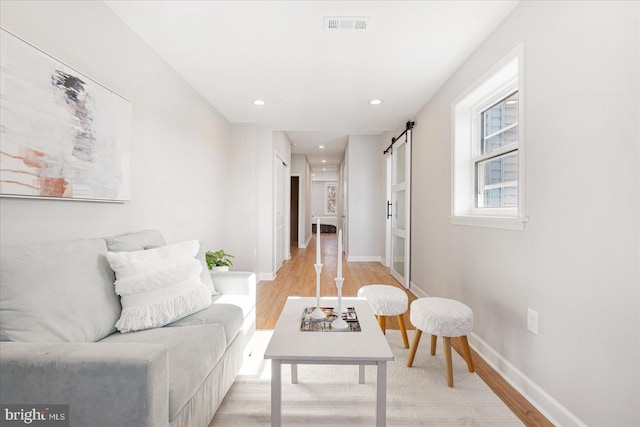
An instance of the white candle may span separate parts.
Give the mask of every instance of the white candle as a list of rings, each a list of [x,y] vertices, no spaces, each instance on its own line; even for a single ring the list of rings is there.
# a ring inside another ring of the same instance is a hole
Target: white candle
[[[342,230],[340,230],[338,236],[338,251],[337,270],[337,278],[342,278]]]
[[[320,228],[320,220],[318,217],[317,221],[317,225],[316,229],[317,233],[316,239],[317,243],[316,254],[316,264],[321,264],[321,248],[320,233],[321,235]]]

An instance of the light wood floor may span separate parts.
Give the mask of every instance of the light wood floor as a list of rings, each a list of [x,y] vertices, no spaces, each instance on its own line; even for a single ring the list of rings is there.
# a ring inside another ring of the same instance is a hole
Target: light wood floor
[[[315,296],[316,288],[316,280],[314,267],[316,249],[315,234],[312,239],[306,249],[298,249],[296,244],[291,244],[291,259],[285,262],[274,281],[262,281],[258,284],[257,297],[257,329],[274,329],[285,302],[288,296]],[[476,373],[516,415],[528,426],[553,426],[544,416],[523,397],[480,357],[472,349],[472,356]],[[379,263],[347,263],[343,257],[343,275],[345,279],[343,289],[343,296],[356,296],[359,287],[369,284],[390,284],[405,290],[388,272],[388,268]],[[322,234],[321,235],[321,246],[323,269],[321,275],[322,296],[337,296],[337,291],[333,280],[336,276],[337,264],[337,241],[336,234]],[[390,329],[398,329],[397,319],[388,317],[386,327]],[[458,353],[463,354],[457,340],[451,342]],[[408,312],[405,316],[405,323],[408,329],[414,329],[409,320]],[[410,302],[417,298],[413,293],[406,291]],[[413,339],[409,331],[409,341]]]

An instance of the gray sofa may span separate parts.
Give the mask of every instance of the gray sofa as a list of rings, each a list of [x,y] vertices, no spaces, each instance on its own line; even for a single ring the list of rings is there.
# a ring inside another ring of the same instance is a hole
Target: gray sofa
[[[119,299],[114,290],[114,274],[105,258],[107,251],[140,250],[163,245],[164,240],[158,231],[145,231],[111,237],[2,248],[0,257],[0,405],[69,404],[69,425],[80,427],[118,426],[147,427],[174,426],[207,426],[238,373],[248,341],[255,330],[255,274],[246,272],[211,273],[212,283],[221,295],[213,296],[212,306],[163,327],[122,334],[116,331],[115,325],[121,310]]]

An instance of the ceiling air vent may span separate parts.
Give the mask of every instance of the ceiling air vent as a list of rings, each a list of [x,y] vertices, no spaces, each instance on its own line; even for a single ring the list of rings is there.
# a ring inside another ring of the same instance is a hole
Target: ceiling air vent
[[[351,16],[329,16],[324,18],[324,30],[366,30],[369,22],[369,17]]]

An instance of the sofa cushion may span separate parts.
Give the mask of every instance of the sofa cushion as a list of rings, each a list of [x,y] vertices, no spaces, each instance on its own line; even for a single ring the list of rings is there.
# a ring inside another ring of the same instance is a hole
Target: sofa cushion
[[[136,232],[122,234],[103,238],[106,242],[109,251],[135,251],[148,249],[157,247],[164,246],[166,243],[161,233],[157,230],[144,230]]]
[[[195,258],[199,248],[199,242],[193,240],[147,250],[127,252],[107,252],[107,260],[116,274],[115,291],[121,296],[122,314],[116,325],[117,329],[122,332],[127,332],[157,327],[161,326],[203,309],[211,305],[211,294],[200,279],[201,265]]]
[[[106,260],[107,247],[103,239],[96,238],[56,243],[27,245],[1,248],[0,257],[0,340],[7,341],[40,342],[88,342],[97,341],[115,331],[114,327],[122,309],[113,288],[114,275]]]
[[[235,337],[242,328],[244,318],[242,309],[236,305],[228,304],[218,304],[216,303],[205,309],[176,321],[167,325],[167,327],[173,327],[206,324],[220,324],[223,326],[227,344],[231,343]]]
[[[233,294],[223,294],[213,298],[213,305],[219,305],[230,304],[239,307],[242,311],[243,317],[247,317],[251,311],[255,309],[256,301],[255,297],[249,295]]]
[[[196,258],[199,260],[203,267],[201,274],[201,280],[209,290],[212,296],[219,295],[219,293],[216,289],[212,280],[210,273],[211,273],[206,262],[206,249],[202,246],[202,242],[200,242],[200,249],[198,253]]]
[[[173,420],[197,390],[213,369],[222,356],[226,348],[225,335],[222,324],[203,324],[174,328],[159,328],[125,334],[116,333],[102,340],[105,343],[146,343],[160,345],[167,349],[169,361],[169,419]]]

